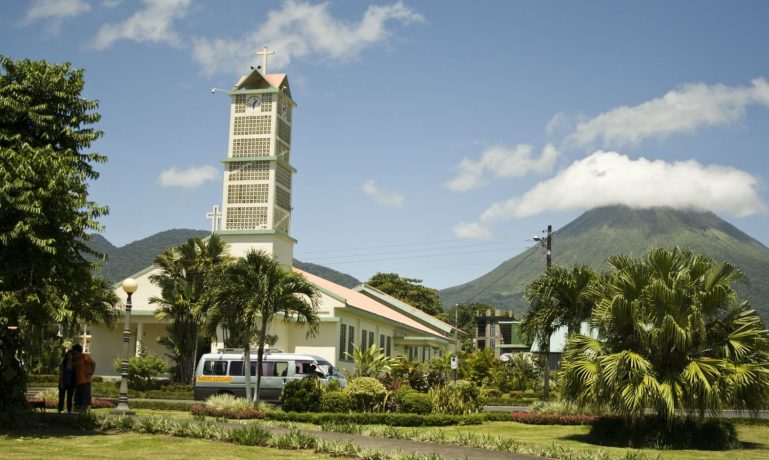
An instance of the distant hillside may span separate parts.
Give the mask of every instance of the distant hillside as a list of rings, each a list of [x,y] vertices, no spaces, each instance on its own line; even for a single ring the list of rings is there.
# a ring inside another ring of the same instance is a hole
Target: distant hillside
[[[205,237],[209,235],[210,231],[186,229],[174,229],[159,233],[118,248],[113,245],[100,234],[92,234],[88,245],[94,250],[107,255],[107,259],[104,263],[100,274],[112,282],[117,282],[150,266],[155,256],[165,248],[178,245],[193,237]],[[348,287],[356,286],[361,283],[354,277],[323,266],[299,261],[294,258],[294,265],[298,268],[338,284]]]
[[[710,212],[672,210],[668,208],[634,209],[622,206],[612,206],[590,210],[556,232],[552,245],[553,263],[565,266],[586,264],[602,271],[608,270],[605,260],[609,255],[618,254],[643,255],[652,247],[687,247],[717,260],[725,260],[738,266],[746,273],[748,280],[737,284],[736,288],[744,300],[749,300],[765,319],[769,319],[769,248]],[[439,291],[445,306],[464,302],[471,297],[473,302],[486,303],[520,312],[526,309],[522,296],[525,286],[544,271],[545,255],[542,249],[534,247],[527,250],[503,263],[487,274],[467,283]]]

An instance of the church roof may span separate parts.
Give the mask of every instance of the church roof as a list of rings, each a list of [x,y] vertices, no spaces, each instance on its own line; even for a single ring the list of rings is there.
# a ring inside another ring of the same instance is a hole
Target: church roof
[[[423,324],[368,296],[356,291],[342,286],[294,267],[292,271],[302,274],[306,279],[320,288],[333,294],[345,300],[346,304],[375,315],[434,336],[442,338],[447,338],[445,335],[424,325]]]
[[[258,69],[254,69],[250,74],[242,76],[235,85],[235,91],[242,90],[253,90],[273,88],[279,90],[283,89],[287,96],[291,98],[290,86],[287,78],[287,74],[283,73],[279,74],[271,74],[263,75]]]

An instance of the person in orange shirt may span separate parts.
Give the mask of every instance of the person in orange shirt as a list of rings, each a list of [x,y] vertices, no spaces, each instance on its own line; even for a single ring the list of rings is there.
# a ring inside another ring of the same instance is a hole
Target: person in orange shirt
[[[95,370],[95,362],[88,354],[84,353],[81,344],[77,344],[72,347],[74,352],[73,363],[75,371],[75,399],[81,413],[90,411],[91,403],[91,386],[92,376]]]

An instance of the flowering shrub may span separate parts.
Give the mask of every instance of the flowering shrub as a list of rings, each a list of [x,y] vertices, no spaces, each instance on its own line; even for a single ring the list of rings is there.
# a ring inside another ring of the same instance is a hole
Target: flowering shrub
[[[598,416],[578,415],[568,415],[542,414],[523,412],[514,412],[510,414],[513,421],[526,424],[543,425],[591,425],[599,418]]]

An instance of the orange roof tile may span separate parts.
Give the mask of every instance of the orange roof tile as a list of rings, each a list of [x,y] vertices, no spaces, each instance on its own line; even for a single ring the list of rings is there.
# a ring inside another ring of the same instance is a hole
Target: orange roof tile
[[[263,75],[266,80],[274,87],[279,88],[281,84],[286,77],[285,73],[281,74],[273,74]]]
[[[438,332],[429,328],[401,313],[365,295],[294,267],[293,271],[301,274],[310,282],[344,299],[348,305],[401,324],[421,331],[440,338],[447,338]]]

